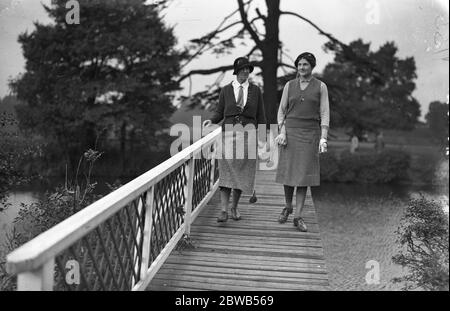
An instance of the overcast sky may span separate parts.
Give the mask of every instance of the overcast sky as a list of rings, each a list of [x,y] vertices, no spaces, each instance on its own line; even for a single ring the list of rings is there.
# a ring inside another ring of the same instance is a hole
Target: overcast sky
[[[429,103],[434,100],[447,101],[449,89],[448,47],[449,43],[448,19],[448,2],[437,0],[317,0],[313,1],[291,0],[281,0],[281,9],[295,12],[308,18],[324,30],[331,33],[340,40],[346,43],[359,38],[372,43],[372,49],[376,49],[387,41],[394,41],[398,47],[400,58],[414,56],[417,66],[417,89],[414,94],[421,104],[423,116],[427,111]],[[48,4],[51,0],[0,0],[0,97],[9,93],[8,80],[24,71],[24,60],[20,46],[16,39],[21,32],[34,30],[33,21],[38,21],[45,24],[51,22],[42,7],[41,2]],[[175,0],[165,12],[165,19],[168,24],[174,27],[179,47],[184,46],[190,39],[198,37],[215,28],[223,18],[237,8],[235,0]],[[323,53],[322,48],[327,39],[318,34],[316,30],[306,23],[294,17],[283,16],[280,21],[280,36],[291,58],[295,58],[300,52],[309,51],[315,54],[318,60],[316,71],[320,72],[326,64],[332,60],[332,55]],[[206,55],[188,65],[185,70],[209,68],[221,65],[232,64],[233,60],[251,48],[250,41],[248,46],[237,49],[233,54],[218,58]],[[192,80],[192,91],[197,91],[214,82],[218,74],[207,76],[194,76]],[[379,7],[379,22],[370,14]],[[182,85],[185,89],[183,93],[188,94],[189,84],[187,79]],[[230,73],[224,76],[223,83],[230,82],[232,78]],[[257,4],[264,13],[264,1],[256,0]]]

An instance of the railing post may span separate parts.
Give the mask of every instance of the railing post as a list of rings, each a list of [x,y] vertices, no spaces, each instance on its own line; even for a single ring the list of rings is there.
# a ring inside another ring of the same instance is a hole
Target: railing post
[[[210,191],[212,190],[215,182],[214,183],[215,175],[215,163],[216,145],[215,147],[216,142],[212,142],[214,143],[211,145],[213,149],[211,155],[211,159],[212,163],[211,164],[210,181]]]
[[[186,211],[185,218],[185,234],[189,236],[190,235],[191,223],[192,206],[193,190],[194,177],[195,169],[195,154],[192,154],[189,161],[188,165],[187,194],[185,204]]]
[[[156,185],[153,185],[147,192],[145,208],[146,208],[145,212],[144,233],[142,252],[143,252],[142,256],[141,279],[145,279],[149,267],[150,259],[151,242],[152,226],[153,225],[152,218],[154,202],[154,190]]]
[[[39,268],[33,271],[30,271],[19,273],[17,277],[17,291],[52,291],[54,282],[54,268],[55,262],[54,258],[52,258]]]

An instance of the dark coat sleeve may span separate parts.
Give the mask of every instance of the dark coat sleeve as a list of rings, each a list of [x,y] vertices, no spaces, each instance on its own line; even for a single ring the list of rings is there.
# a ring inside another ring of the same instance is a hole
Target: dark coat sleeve
[[[211,118],[211,122],[215,124],[219,123],[224,118],[225,102],[224,89],[222,88],[219,95],[219,101],[217,106]]]
[[[258,86],[258,96],[257,113],[256,117],[257,121],[257,125],[262,124],[266,124],[266,117],[264,105],[263,96]]]

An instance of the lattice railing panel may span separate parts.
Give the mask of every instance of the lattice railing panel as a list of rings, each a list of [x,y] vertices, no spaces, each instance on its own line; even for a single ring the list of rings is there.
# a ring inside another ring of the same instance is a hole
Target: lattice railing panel
[[[18,275],[18,290],[47,290],[51,289],[76,291],[91,290],[132,290],[143,289],[161,266],[168,255],[176,246],[182,236],[190,233],[190,225],[199,214],[199,204],[211,195],[212,186],[219,179],[218,161],[202,153],[204,147],[212,153],[217,140],[221,134],[218,128],[213,134],[209,135],[153,169],[114,192],[87,207],[83,210],[10,253],[7,257],[7,273]],[[201,153],[203,158],[195,159]]]
[[[177,231],[184,221],[185,189],[187,182],[187,177],[186,172],[188,163],[186,162],[172,172],[161,180],[155,185],[152,221],[152,228],[149,267],[167,244],[172,237]]]
[[[131,290],[132,286],[140,280],[140,272],[142,268],[142,251],[145,213],[146,193],[144,193],[123,208],[55,258],[55,290],[72,290],[76,291],[89,290]],[[79,284],[77,281],[79,271]]]
[[[203,157],[200,159],[195,159],[194,176],[193,186],[192,207],[193,211],[208,193],[211,187],[210,174],[211,174],[212,164],[211,160]]]

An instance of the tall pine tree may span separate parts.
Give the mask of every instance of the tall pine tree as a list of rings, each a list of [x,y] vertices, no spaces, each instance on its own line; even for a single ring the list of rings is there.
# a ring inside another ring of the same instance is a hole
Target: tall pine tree
[[[74,166],[81,151],[94,146],[96,138],[102,133],[115,131],[119,139],[124,163],[127,139],[131,135],[135,140],[144,141],[149,147],[158,145],[158,139],[154,134],[168,125],[167,120],[173,110],[170,93],[179,88],[176,78],[179,72],[179,62],[184,56],[174,48],[176,41],[172,29],[164,26],[158,6],[145,4],[145,0],[79,0],[79,23],[76,23],[76,7],[65,8],[68,1],[54,0],[51,6],[43,6],[55,23],[47,25],[36,23],[34,32],[20,34],[19,39],[26,62],[25,72],[10,84],[18,98],[26,103],[16,108],[21,128],[41,135],[51,144]]]

